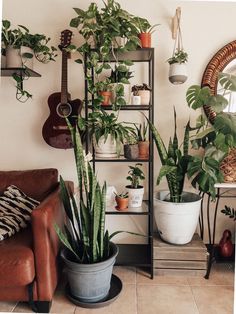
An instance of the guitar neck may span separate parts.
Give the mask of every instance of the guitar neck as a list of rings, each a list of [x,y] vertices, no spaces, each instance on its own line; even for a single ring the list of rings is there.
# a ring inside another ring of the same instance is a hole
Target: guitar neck
[[[68,101],[67,95],[68,93],[68,89],[67,84],[68,86],[67,79],[67,53],[63,48],[62,50],[62,65],[61,82],[61,103],[67,103]]]

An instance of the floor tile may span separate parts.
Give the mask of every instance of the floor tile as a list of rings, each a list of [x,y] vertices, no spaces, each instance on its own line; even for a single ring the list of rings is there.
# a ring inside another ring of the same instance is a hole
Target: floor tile
[[[199,312],[199,314],[232,314],[233,312],[233,300],[234,296],[233,287],[227,286],[215,286],[199,287],[193,286],[195,287],[191,287]]]
[[[124,284],[121,293],[117,299],[114,302],[109,305],[105,307],[94,309],[87,309],[79,307],[76,308],[75,314],[88,314],[92,313],[101,314],[137,314],[136,299],[136,286],[132,284]]]
[[[221,286],[219,285],[228,286],[233,286],[234,284],[234,272],[233,265],[231,264],[213,264],[212,267],[210,274],[209,279],[205,279],[204,277],[188,277],[188,281],[189,285],[194,286]]]
[[[139,284],[137,287],[138,314],[157,314],[161,313],[166,314],[199,314],[190,287],[186,286],[148,285],[143,285]]]
[[[136,283],[136,268],[132,267],[127,267],[115,266],[113,269],[113,274],[117,275],[121,280],[123,282],[121,283],[134,284]]]
[[[150,275],[145,272],[141,270],[137,270],[137,284],[141,284],[160,285],[188,285],[188,282],[187,277],[181,276],[159,276],[155,275],[153,279],[150,279]]]
[[[70,314],[74,314],[76,307],[76,305],[74,304],[66,297],[65,292],[64,290],[57,290],[54,296],[50,313],[57,313]]]
[[[20,313],[34,313],[31,309],[28,303],[26,302],[19,302],[15,308],[13,312]]]
[[[17,302],[1,302],[0,300],[0,310],[1,314],[3,312],[12,312],[16,306],[17,304]]]

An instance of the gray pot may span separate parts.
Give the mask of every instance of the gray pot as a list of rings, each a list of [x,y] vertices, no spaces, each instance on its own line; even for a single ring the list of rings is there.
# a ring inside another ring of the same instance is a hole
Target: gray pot
[[[62,249],[61,256],[64,261],[69,285],[71,294],[79,300],[79,301],[87,303],[91,303],[103,300],[107,296],[109,292],[113,266],[115,262],[116,257],[118,253],[118,247],[114,243],[110,242],[110,246],[111,254],[110,258],[104,261],[98,263],[90,264],[80,264],[76,262],[71,261],[70,256],[67,249]]]
[[[124,147],[124,157],[128,159],[138,159],[139,155],[139,151],[138,144],[125,144]]]

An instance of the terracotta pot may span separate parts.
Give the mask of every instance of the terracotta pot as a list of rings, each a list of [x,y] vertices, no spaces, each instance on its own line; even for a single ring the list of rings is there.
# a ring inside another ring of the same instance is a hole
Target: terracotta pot
[[[141,142],[141,140],[138,144],[139,150],[139,158],[142,159],[148,159],[149,157],[149,141],[145,141]]]
[[[110,101],[112,94],[112,92],[110,91],[101,91],[99,94],[103,97],[102,106],[106,106],[110,105]]]
[[[144,48],[150,48],[151,46],[151,33],[141,33],[138,35],[141,42],[141,47]]]
[[[115,199],[117,204],[116,209],[120,211],[127,211],[128,208],[129,198],[123,198],[116,196]]]

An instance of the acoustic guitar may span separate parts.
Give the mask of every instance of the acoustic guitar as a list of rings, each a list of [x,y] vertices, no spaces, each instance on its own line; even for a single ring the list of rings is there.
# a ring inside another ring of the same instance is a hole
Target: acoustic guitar
[[[69,55],[65,48],[69,46],[71,42],[72,32],[69,30],[65,30],[61,32],[61,43],[59,47],[62,53],[62,61],[61,84],[61,92],[56,92],[50,95],[48,99],[48,105],[50,110],[50,114],[43,126],[42,133],[43,137],[47,144],[55,148],[62,149],[68,149],[73,147],[70,131],[68,128],[67,123],[65,118],[68,118],[73,127],[76,124],[77,118],[80,113],[82,109],[82,101],[78,99],[71,100],[71,96],[68,92],[67,85],[67,62]]]

